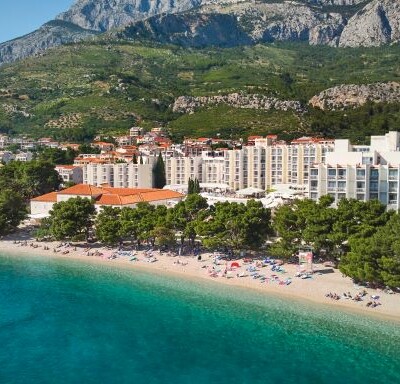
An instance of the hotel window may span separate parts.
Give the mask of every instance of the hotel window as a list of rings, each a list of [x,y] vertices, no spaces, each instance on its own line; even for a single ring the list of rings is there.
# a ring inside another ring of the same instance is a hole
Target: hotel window
[[[338,173],[339,178],[345,178],[347,173],[348,172],[344,169],[340,169],[339,168]]]
[[[389,192],[397,192],[398,190],[398,183],[396,182],[389,182]]]
[[[379,177],[379,173],[378,169],[371,169],[370,174],[370,179],[378,179]]]
[[[365,178],[366,171],[364,170],[366,169],[357,169],[356,174],[357,178]]]
[[[357,189],[364,189],[365,187],[365,182],[361,181],[357,181]]]
[[[328,189],[336,189],[336,182],[334,181],[329,181],[328,184]]]
[[[398,169],[389,169],[389,179],[397,179],[398,177]]]
[[[389,196],[389,204],[397,204],[397,192],[396,194],[394,193],[390,193]]]
[[[334,169],[330,168],[329,170],[328,168],[328,177],[335,177],[336,175],[336,169]]]
[[[378,189],[379,183],[376,181],[371,181],[370,184],[370,190],[373,191],[378,191]]]

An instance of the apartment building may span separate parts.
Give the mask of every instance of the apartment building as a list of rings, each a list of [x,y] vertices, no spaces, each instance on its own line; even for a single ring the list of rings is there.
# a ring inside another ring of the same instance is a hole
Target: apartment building
[[[370,146],[351,145],[349,140],[335,140],[335,147],[334,151],[326,154],[325,161],[314,165],[310,168],[309,195],[311,199],[317,200],[324,195],[329,195],[333,197],[336,204],[342,198],[352,198],[364,201],[376,199],[387,205],[389,209],[400,209],[399,193],[400,173],[400,132],[390,132],[383,136],[372,136]]]
[[[154,161],[151,159],[147,159],[145,164],[121,163],[88,162],[82,166],[83,170],[83,183],[97,186],[106,185],[117,188],[152,188],[153,184],[153,167]]]
[[[262,146],[247,146],[240,149],[225,151],[224,156],[224,172],[222,182],[230,186],[234,190],[245,189],[243,188],[251,187],[263,189],[266,189],[266,177],[267,155],[267,148]]]
[[[202,182],[203,178],[202,156],[194,156],[192,157],[174,154],[170,156],[167,155],[164,157],[167,185],[184,185],[188,184],[189,178],[193,179],[197,179]]]
[[[77,184],[81,184],[83,181],[83,172],[82,167],[78,166],[68,165],[56,165],[55,169],[61,177],[63,179],[63,183],[73,182],[73,183]]]
[[[165,155],[167,184],[171,185],[182,184],[187,184],[189,178],[196,178],[202,183],[227,184],[233,191],[251,187],[267,190],[275,185],[284,184],[308,185],[310,167],[316,162],[324,162],[327,153],[333,150],[335,141],[305,137],[294,141],[289,144],[283,141],[278,141],[276,135],[271,135],[264,138],[253,136],[250,144],[239,149],[210,151],[204,149],[199,156],[187,156],[186,150]]]

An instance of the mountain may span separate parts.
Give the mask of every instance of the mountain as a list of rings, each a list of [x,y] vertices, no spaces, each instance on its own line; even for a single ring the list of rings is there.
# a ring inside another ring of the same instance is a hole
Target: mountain
[[[294,1],[276,0],[77,0],[69,9],[33,33],[0,45],[0,64],[9,62],[40,53],[52,47],[72,42],[89,39],[98,34],[132,40],[150,39],[157,42],[178,44],[187,47],[219,46],[224,47],[279,41],[303,41],[313,45],[326,45],[338,47],[379,46],[383,44],[399,43],[400,37],[400,0],[300,0]]]
[[[371,46],[379,46],[383,44],[399,43],[400,39],[400,0],[378,0],[370,3],[364,8],[353,16],[348,22],[340,38],[339,46],[344,47]]]
[[[59,20],[55,21],[51,21],[45,24],[37,30],[29,34],[13,40],[0,44],[0,64],[12,62],[26,57],[41,54],[49,48],[69,43],[73,43],[83,40],[87,40],[97,35],[99,33],[95,31],[86,30],[74,24],[64,21]]]
[[[383,50],[379,48],[338,49],[326,46],[311,46],[306,43],[293,43],[259,44],[228,48],[210,47],[195,49],[157,43],[130,42],[108,38],[60,46],[40,55],[3,66],[0,70],[0,133],[19,133],[36,137],[53,137],[61,141],[78,142],[90,140],[97,134],[124,134],[132,125],[139,125],[147,129],[161,125],[167,127],[173,138],[178,140],[186,136],[208,137],[218,133],[223,137],[245,137],[249,135],[275,133],[287,138],[315,134],[329,137],[344,136],[358,140],[370,135],[398,129],[400,125],[400,107],[398,88],[393,85],[400,82],[398,67],[399,46],[388,46]],[[353,107],[347,109],[348,101],[356,98],[361,101]],[[320,102],[314,106],[307,104],[316,94]],[[370,89],[374,94],[383,96],[376,98],[365,94]],[[347,110],[344,114],[340,104]],[[346,88],[343,84],[354,84]]]
[[[290,2],[274,3],[257,3],[246,1],[244,2],[221,5],[217,4],[204,5],[196,10],[175,14],[160,15],[132,24],[116,35],[121,38],[130,38],[145,37],[159,42],[176,44],[184,46],[199,47],[212,45],[217,46],[231,46],[264,42],[285,41],[306,41],[313,45],[317,44],[336,45],[346,22],[343,16],[338,13],[321,13],[319,8],[315,9],[304,4]]]
[[[172,13],[185,11],[199,6],[207,1],[201,0],[180,0],[176,1],[172,0],[78,0],[71,6],[69,10],[56,17],[58,19],[76,24],[83,28],[104,32],[116,28],[122,27],[134,22],[156,15],[164,13]]]

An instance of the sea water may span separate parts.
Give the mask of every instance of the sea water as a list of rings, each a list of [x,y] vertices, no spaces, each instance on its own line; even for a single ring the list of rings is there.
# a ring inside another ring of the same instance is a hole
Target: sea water
[[[29,258],[0,256],[0,384],[23,383],[150,383],[343,383],[400,383],[400,328],[398,324],[297,301],[292,301],[215,283],[198,282],[134,270],[125,270],[112,266],[47,258]]]

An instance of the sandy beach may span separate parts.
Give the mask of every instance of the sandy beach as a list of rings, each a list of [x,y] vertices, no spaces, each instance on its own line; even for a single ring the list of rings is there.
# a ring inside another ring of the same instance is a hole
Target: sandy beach
[[[214,253],[203,253],[201,262],[195,256],[175,256],[157,251],[150,253],[143,251],[133,251],[133,255],[97,245],[88,250],[82,246],[73,246],[63,245],[59,242],[37,242],[31,238],[28,232],[20,231],[0,240],[0,254],[60,258],[78,260],[116,266],[124,268],[145,270],[151,272],[172,274],[181,278],[200,279],[243,288],[294,299],[306,300],[318,304],[329,305],[338,309],[378,317],[389,320],[400,321],[400,294],[387,294],[381,290],[367,288],[361,301],[352,300],[357,295],[361,296],[365,288],[354,285],[350,278],[345,277],[336,269],[318,264],[314,264],[314,273],[310,278],[304,279],[297,277],[298,267],[292,264],[285,264],[281,267],[283,271],[277,272],[272,270],[272,265],[254,261],[250,263],[241,259],[233,261],[216,260]],[[341,297],[338,300],[325,296],[329,293],[336,294]],[[380,303],[374,307],[366,306],[370,302]],[[252,278],[254,274],[262,275],[262,278]],[[351,298],[344,297],[343,293],[350,293]],[[232,263],[237,263],[240,267],[232,267]],[[375,301],[371,296],[380,296]],[[115,259],[109,259],[113,255],[117,255]]]

